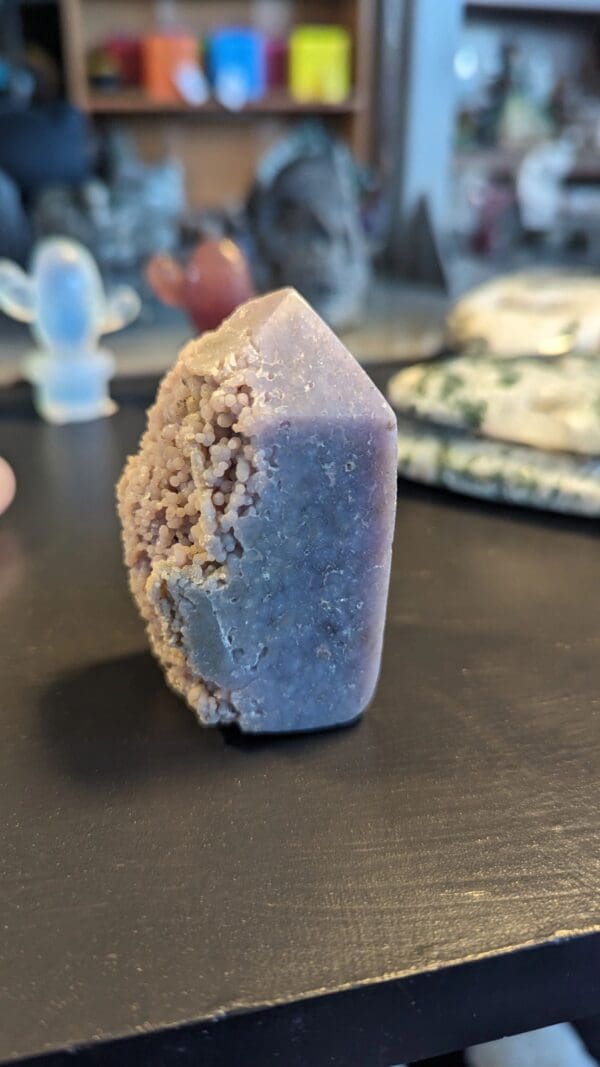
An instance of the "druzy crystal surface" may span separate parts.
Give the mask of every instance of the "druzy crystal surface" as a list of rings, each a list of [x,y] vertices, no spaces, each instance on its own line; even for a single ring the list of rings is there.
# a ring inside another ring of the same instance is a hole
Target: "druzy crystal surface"
[[[150,642],[171,686],[181,694],[204,724],[236,722],[246,732],[298,731],[329,727],[356,719],[372,697],[379,669],[389,577],[396,491],[396,422],[389,405],[345,347],[300,296],[291,289],[271,293],[241,307],[216,331],[188,344],[162,382],[137,454],[129,459],[117,489],[130,587],[147,626]]]

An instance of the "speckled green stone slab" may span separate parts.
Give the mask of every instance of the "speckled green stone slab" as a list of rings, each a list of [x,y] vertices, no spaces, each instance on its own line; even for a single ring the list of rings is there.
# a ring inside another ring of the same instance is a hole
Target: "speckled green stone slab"
[[[477,438],[400,418],[399,422],[398,455],[399,473],[410,480],[442,487],[455,492],[490,501],[589,517],[600,517],[600,458],[587,458],[570,454],[552,453],[526,447]]]

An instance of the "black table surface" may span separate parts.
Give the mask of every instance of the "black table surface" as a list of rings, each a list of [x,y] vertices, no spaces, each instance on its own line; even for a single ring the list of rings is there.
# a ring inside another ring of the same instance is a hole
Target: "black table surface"
[[[360,723],[344,731],[283,739],[245,739],[234,730],[203,730],[163,682],[126,589],[113,502],[114,481],[138,437],[150,390],[120,386],[121,411],[110,420],[58,429],[36,421],[26,400],[0,403],[0,452],[13,462],[20,483],[16,502],[0,523],[0,785],[3,818],[0,1061],[38,1056],[62,1064],[61,1050],[89,1046],[84,1062],[312,1067],[383,1067],[600,1009],[600,854],[598,835],[600,748],[600,547],[595,523],[518,513],[401,485],[384,661],[377,697]]]

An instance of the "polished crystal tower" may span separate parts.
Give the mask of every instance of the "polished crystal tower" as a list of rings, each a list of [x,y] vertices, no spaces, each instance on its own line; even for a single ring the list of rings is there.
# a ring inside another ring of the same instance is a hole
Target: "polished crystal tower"
[[[117,490],[131,589],[147,625],[151,645],[170,682],[205,724],[236,722],[246,732],[283,732],[326,728],[355,720],[370,700],[378,677],[389,579],[396,496],[396,420],[388,404],[350,353],[296,291],[287,288],[256,299],[239,308],[217,331],[189,344],[162,382],[137,454],[129,459]]]

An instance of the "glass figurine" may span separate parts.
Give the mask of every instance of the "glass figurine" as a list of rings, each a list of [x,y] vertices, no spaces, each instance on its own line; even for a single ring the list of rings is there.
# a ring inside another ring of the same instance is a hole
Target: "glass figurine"
[[[26,358],[23,371],[33,387],[36,409],[47,421],[60,424],[89,420],[112,414],[117,408],[109,396],[108,384],[114,370],[114,358],[110,352],[98,347],[98,336],[124,328],[136,318],[140,309],[140,299],[133,289],[123,286],[106,295],[96,263],[88,251],[77,242],[62,238],[49,238],[39,244],[34,255],[31,272],[28,276],[17,264],[7,260],[0,260],[0,308],[14,319],[31,324],[31,330],[40,347]]]
[[[183,266],[167,253],[158,253],[151,258],[146,268],[146,278],[153,291],[163,303],[184,309],[199,333],[216,329],[236,308],[254,295],[254,287],[249,264],[241,248],[228,238],[216,240],[206,240],[197,245]]]

